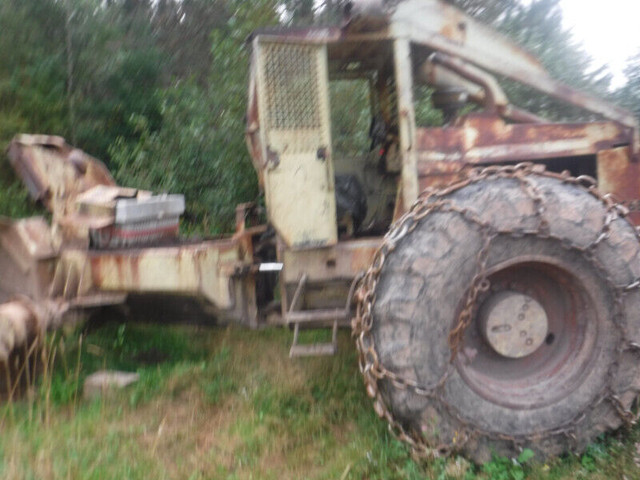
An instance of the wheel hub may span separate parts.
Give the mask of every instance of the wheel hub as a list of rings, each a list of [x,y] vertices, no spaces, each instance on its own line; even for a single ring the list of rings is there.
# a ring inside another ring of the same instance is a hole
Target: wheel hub
[[[545,310],[536,300],[529,296],[518,292],[510,291],[502,291],[493,295],[484,302],[479,312],[480,328],[488,344],[499,354],[505,357],[514,359],[526,357],[534,352],[544,343],[548,333],[548,320]]]

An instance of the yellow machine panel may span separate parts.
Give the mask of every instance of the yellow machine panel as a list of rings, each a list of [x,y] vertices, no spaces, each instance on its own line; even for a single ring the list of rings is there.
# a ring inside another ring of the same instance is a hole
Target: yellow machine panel
[[[336,212],[327,85],[328,78],[327,71],[326,47],[322,45],[303,45],[292,43],[278,43],[259,38],[256,42],[258,54],[258,84],[261,132],[264,147],[263,158],[267,159],[264,174],[265,197],[271,222],[289,247],[302,248],[334,245],[337,241]]]

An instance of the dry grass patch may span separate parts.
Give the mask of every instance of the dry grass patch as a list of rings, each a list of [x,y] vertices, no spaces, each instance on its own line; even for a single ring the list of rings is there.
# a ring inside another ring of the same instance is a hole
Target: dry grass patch
[[[459,458],[422,463],[413,462],[407,449],[388,435],[385,424],[376,418],[364,392],[349,334],[341,331],[338,357],[289,360],[290,331],[279,329],[256,332],[233,329],[131,325],[106,325],[83,338],[67,337],[59,352],[59,361],[50,378],[36,386],[33,398],[0,408],[0,478],[9,480],[36,479],[120,480],[303,479],[482,479],[515,480],[522,478],[561,479],[640,478],[636,464],[638,432],[634,431],[623,441],[612,438],[590,448],[585,455],[555,461],[545,465],[521,465],[502,458],[478,468]],[[75,384],[100,367],[138,371],[141,382],[125,390],[94,401],[77,400]]]

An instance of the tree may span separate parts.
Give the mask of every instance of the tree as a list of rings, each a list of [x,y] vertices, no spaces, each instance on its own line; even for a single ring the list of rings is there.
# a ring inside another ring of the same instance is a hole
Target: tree
[[[7,142],[18,132],[44,132],[65,135],[70,131],[65,99],[64,32],[58,26],[64,24],[64,12],[60,5],[52,1],[30,0],[2,0],[0,4],[0,77],[0,149],[4,151]],[[0,169],[0,215],[25,216],[34,213],[33,207],[27,200],[27,192],[17,180],[6,163],[2,162]]]
[[[165,75],[169,82],[179,79],[193,79],[202,87],[206,86],[212,63],[211,50],[211,32],[218,28],[222,28],[228,17],[226,2],[205,0],[158,0],[151,22],[154,34],[157,40],[157,45],[169,59],[165,68]]]
[[[610,97],[609,88],[612,76],[603,69],[592,70],[592,59],[583,48],[562,25],[562,13],[559,0],[534,0],[527,6],[522,6],[511,11],[509,15],[497,20],[499,29],[540,60],[554,78],[576,89],[604,98]],[[590,120],[595,116],[580,109],[543,95],[528,87],[507,82],[505,86],[510,99],[520,106],[545,117],[557,120]]]
[[[65,92],[66,75],[64,65],[64,30],[58,27],[65,24],[64,11],[58,3],[45,0],[6,0],[0,3],[0,95],[0,141],[5,142],[20,131],[47,131],[51,133],[66,134],[69,130]]]
[[[105,7],[89,2],[82,3],[76,0],[74,19],[71,25],[75,56],[74,61],[74,88],[72,94],[76,110],[74,130],[78,146],[107,161],[109,146],[119,137],[135,143],[138,137],[128,120],[133,116],[146,116],[150,129],[157,130],[161,125],[160,100],[157,94],[162,85],[163,54],[156,46],[149,20],[151,12],[149,3],[141,0],[113,3]]]
[[[449,3],[459,8],[464,11],[469,15],[477,19],[486,24],[499,28],[511,17],[522,9],[522,4],[517,0],[445,0]]]
[[[282,3],[288,14],[289,20],[292,24],[312,25],[316,17],[316,11],[314,3],[314,0],[284,0]]]
[[[640,49],[636,54],[629,59],[628,65],[624,72],[627,78],[627,83],[618,90],[615,95],[617,100],[621,105],[634,113],[636,118],[640,119]]]
[[[249,58],[246,40],[253,29],[266,25],[278,23],[277,4],[276,0],[259,0],[252,2],[229,0],[220,3],[224,8],[224,19],[211,33],[211,66],[206,87],[202,86],[194,79],[176,81],[162,92],[163,127],[156,133],[150,129],[145,117],[131,117],[130,124],[138,133],[140,140],[134,145],[121,136],[110,148],[116,176],[121,182],[156,190],[184,192],[187,200],[186,219],[190,229],[220,233],[232,228],[236,203],[258,198],[256,177],[244,141],[246,98]]]
[[[127,130],[127,120],[132,114],[148,116],[151,127],[159,128],[159,103],[153,93],[160,87],[162,58],[161,52],[155,47],[143,0],[104,5],[98,0],[6,0],[0,3],[0,87],[0,140],[6,142],[18,132],[42,132],[61,135],[96,155],[106,157],[109,145],[119,136],[132,137],[132,132]]]

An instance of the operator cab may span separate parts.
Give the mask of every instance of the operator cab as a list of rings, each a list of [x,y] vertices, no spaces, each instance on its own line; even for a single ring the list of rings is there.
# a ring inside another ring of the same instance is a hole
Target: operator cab
[[[329,44],[327,49],[333,159],[336,176],[336,199],[338,211],[338,228],[341,239],[356,236],[375,236],[384,234],[393,219],[398,189],[398,179],[402,164],[399,153],[398,121],[392,44],[388,40],[363,43],[343,43]],[[350,205],[357,206],[365,204],[367,209],[349,209]],[[357,203],[353,195],[357,190],[360,196]]]
[[[299,32],[289,32],[291,36],[269,32],[259,33],[253,40],[253,57],[250,83],[247,138],[253,161],[263,188],[270,221],[285,243],[295,249],[314,248],[333,245],[339,240],[384,235],[391,223],[402,212],[402,158],[395,55],[393,41],[387,39],[361,41],[341,37],[340,29],[329,29],[324,32],[330,37],[311,41]]]

